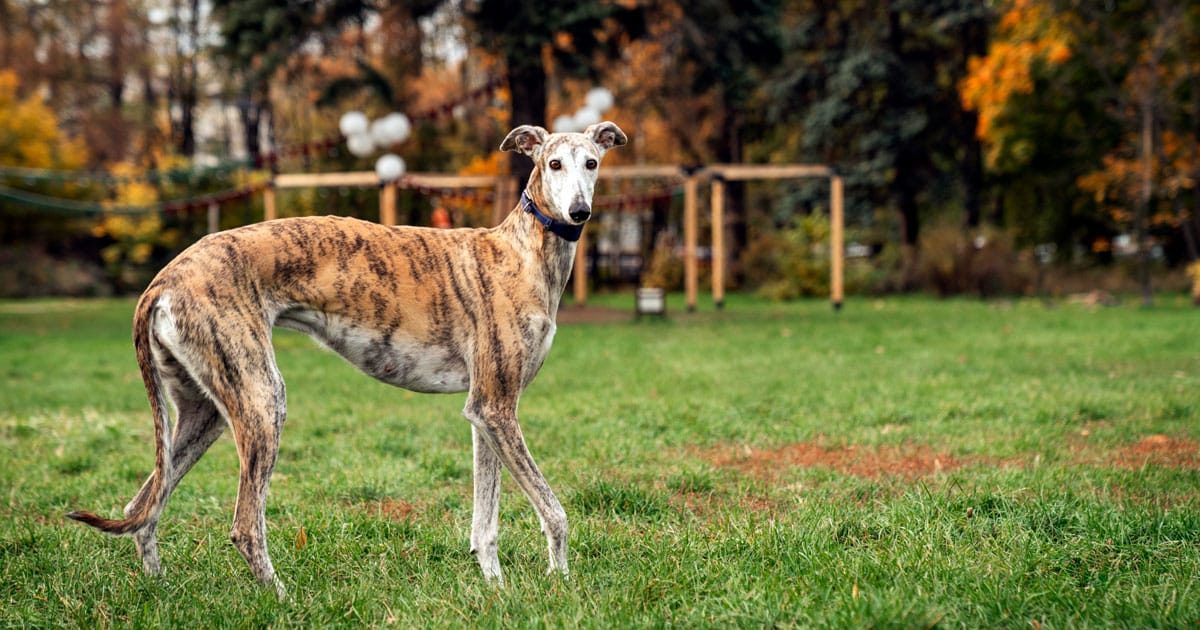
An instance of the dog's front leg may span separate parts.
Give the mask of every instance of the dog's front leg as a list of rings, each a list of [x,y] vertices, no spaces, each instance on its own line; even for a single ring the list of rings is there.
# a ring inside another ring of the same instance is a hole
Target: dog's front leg
[[[473,425],[472,430],[474,462],[474,500],[472,526],[470,537],[471,550],[476,556],[486,580],[503,583],[497,548],[501,461],[478,428]]]
[[[473,394],[468,400],[465,414],[475,427],[478,433],[499,458],[532,504],[538,516],[549,546],[549,572],[559,572],[564,576],[568,574],[567,553],[568,529],[566,513],[538,468],[527,448],[516,415],[516,399],[498,403],[485,403]]]

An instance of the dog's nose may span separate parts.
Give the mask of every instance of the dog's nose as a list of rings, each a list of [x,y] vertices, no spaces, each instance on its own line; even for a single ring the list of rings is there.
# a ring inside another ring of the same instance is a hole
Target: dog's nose
[[[585,203],[578,201],[571,205],[568,214],[572,221],[579,223],[585,222],[590,218],[591,212],[590,207]]]

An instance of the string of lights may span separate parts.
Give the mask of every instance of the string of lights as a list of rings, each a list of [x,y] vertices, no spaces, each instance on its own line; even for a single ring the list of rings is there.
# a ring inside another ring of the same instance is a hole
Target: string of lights
[[[250,168],[262,168],[278,164],[283,159],[322,155],[339,146],[346,139],[338,133],[318,140],[283,145],[260,156],[258,160],[232,158],[207,166],[148,171],[138,175],[121,175],[106,171],[50,169],[0,165],[0,179],[21,181],[30,184],[47,182],[110,186],[134,183],[160,183],[183,184],[200,180],[208,176],[226,174]],[[465,93],[458,98],[415,113],[410,118],[414,121],[436,122],[453,116],[460,107],[491,98],[498,89],[505,84],[506,77],[502,75],[491,79],[481,86]]]
[[[221,191],[145,205],[117,205],[47,196],[36,193],[0,186],[0,199],[5,200],[40,209],[66,214],[74,214],[84,216],[98,216],[106,214],[134,215],[161,212],[176,213],[204,209],[213,203],[220,204],[248,198],[264,189],[268,184],[260,183]]]

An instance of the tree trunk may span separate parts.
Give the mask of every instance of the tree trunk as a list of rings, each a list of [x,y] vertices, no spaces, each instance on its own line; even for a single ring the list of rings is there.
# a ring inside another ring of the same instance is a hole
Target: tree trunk
[[[14,26],[16,22],[16,18],[12,9],[9,4],[8,0],[0,0],[0,32],[3,32],[0,36],[0,67],[8,68],[12,66]]]
[[[154,84],[153,69],[151,63],[143,63],[140,68],[140,80],[142,87],[142,99],[143,103],[141,125],[144,131],[141,145],[138,149],[138,156],[140,160],[148,160],[153,158],[153,147],[158,146],[160,138],[154,120],[158,105],[158,96]]]
[[[961,115],[959,132],[964,151],[963,161],[960,172],[964,188],[964,226],[968,228],[978,227],[981,221],[983,191],[985,183],[982,143],[976,133],[978,122],[978,113],[973,110],[960,109]],[[976,20],[964,25],[962,33],[962,54],[960,70],[965,71],[972,56],[982,56],[987,54],[989,29],[985,20]]]
[[[1147,223],[1153,191],[1153,111],[1152,92],[1148,87],[1141,100],[1141,115],[1142,121],[1140,154],[1142,165],[1140,198],[1136,207],[1134,224],[1135,240],[1137,247],[1139,284],[1141,288],[1143,306],[1152,306],[1153,300],[1150,273],[1150,263],[1147,236]]]
[[[544,126],[547,106],[546,83],[546,74],[539,45],[534,45],[522,50],[509,50],[506,60],[511,101],[510,129],[525,124]],[[523,191],[533,167],[532,161],[526,156],[513,152],[510,156],[510,171],[517,180],[519,189]]]
[[[739,256],[748,242],[748,225],[745,198],[745,186],[743,181],[727,181],[725,188],[725,255],[727,274],[726,281],[735,286],[740,285],[744,276]],[[740,114],[738,106],[726,94],[723,100],[724,113],[719,142],[716,153],[718,162],[736,164],[742,162],[743,152],[740,124]]]
[[[1190,78],[1192,98],[1192,119],[1196,126],[1195,132],[1200,138],[1200,73],[1192,73]],[[1193,235],[1193,241],[1196,234],[1200,234],[1200,194],[1193,194],[1193,208],[1190,219],[1183,219],[1183,228],[1186,233]],[[1192,143],[1192,173],[1193,181],[1200,181],[1200,143]],[[1196,252],[1190,262],[1196,262],[1200,257],[1200,252]]]
[[[898,192],[896,201],[901,225],[902,280],[905,290],[915,288],[917,284],[917,261],[919,254],[919,232],[920,228],[919,213],[915,190],[908,186],[901,186]]]
[[[242,127],[244,140],[249,159],[257,166],[262,166],[262,155],[259,140],[260,132],[261,106],[253,95],[250,87],[246,86],[238,102],[239,117]]]
[[[116,0],[109,7],[109,12],[107,28],[108,42],[108,78],[106,82],[108,90],[108,102],[115,112],[120,112],[121,108],[125,103],[125,27],[126,11],[125,2],[121,0]]]
[[[188,35],[191,45],[191,49],[187,56],[182,77],[183,85],[180,86],[180,103],[181,113],[179,150],[181,154],[190,158],[195,155],[194,111],[197,105],[197,78],[196,57],[199,44],[199,0],[191,0],[189,9],[191,13],[188,25]]]
[[[962,141],[965,149],[960,173],[962,178],[964,190],[964,213],[963,222],[965,228],[977,228],[981,223],[982,195],[984,184],[984,172],[981,142],[974,132],[978,115],[973,112],[966,112],[962,133]]]

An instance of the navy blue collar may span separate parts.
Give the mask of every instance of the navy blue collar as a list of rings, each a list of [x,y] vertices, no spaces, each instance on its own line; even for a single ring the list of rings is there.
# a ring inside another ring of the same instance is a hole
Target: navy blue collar
[[[541,213],[530,197],[527,191],[523,191],[520,202],[522,209],[530,214],[549,231],[569,242],[577,242],[580,238],[585,224],[574,225],[558,221]]]

